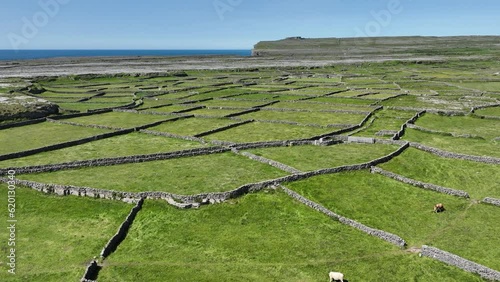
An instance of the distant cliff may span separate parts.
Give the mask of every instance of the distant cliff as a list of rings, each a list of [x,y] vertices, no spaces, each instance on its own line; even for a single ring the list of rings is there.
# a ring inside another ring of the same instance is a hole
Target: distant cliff
[[[500,36],[465,36],[443,37],[429,37],[414,36],[410,37],[378,37],[356,38],[314,38],[292,37],[275,41],[261,41],[255,45],[252,54],[254,56],[266,57],[269,56],[285,56],[302,57],[306,56],[343,58],[350,57],[382,56],[387,55],[399,57],[424,56],[433,56],[437,55],[450,56],[487,55],[500,55]]]

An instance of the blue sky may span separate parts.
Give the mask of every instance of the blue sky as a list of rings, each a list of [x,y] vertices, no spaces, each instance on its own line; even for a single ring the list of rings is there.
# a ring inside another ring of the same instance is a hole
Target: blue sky
[[[212,49],[251,49],[259,40],[273,40],[291,36],[318,37],[394,36],[405,35],[500,35],[500,0],[467,1],[461,0],[185,0],[164,0],[3,0],[0,10],[0,49]]]

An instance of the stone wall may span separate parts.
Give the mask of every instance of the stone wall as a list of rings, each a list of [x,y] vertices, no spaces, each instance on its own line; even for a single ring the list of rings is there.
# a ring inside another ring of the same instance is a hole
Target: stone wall
[[[199,148],[173,152],[161,153],[145,155],[138,155],[121,157],[96,159],[82,161],[78,161],[56,164],[34,166],[13,168],[0,169],[0,175],[5,175],[10,170],[15,170],[16,173],[23,174],[49,172],[72,169],[86,167],[111,166],[114,165],[155,161],[171,159],[204,155],[215,154],[230,151],[230,148],[212,147],[207,148]]]
[[[462,160],[466,160],[485,163],[492,164],[500,164],[500,158],[489,157],[483,156],[477,156],[461,154],[446,151],[431,147],[427,146],[414,142],[410,142],[410,146],[422,151],[428,152],[438,156],[446,158],[450,158]]]
[[[190,141],[199,142],[203,144],[207,143],[206,142],[204,139],[191,136],[184,136],[171,133],[155,131],[147,130],[139,130],[139,132],[152,135],[158,136],[162,136],[172,138],[180,139]]]
[[[368,114],[367,115],[359,124],[355,125],[329,133],[318,136],[313,137],[311,138],[312,140],[326,137],[330,137],[335,135],[339,135],[345,133],[361,128],[374,114],[377,111],[382,109],[384,107],[378,107]]]
[[[141,198],[136,205],[131,211],[119,228],[116,234],[110,239],[101,252],[100,255],[103,259],[107,257],[115,251],[121,243],[126,237],[130,228],[134,221],[136,216],[141,209],[144,202],[144,198]]]
[[[260,142],[246,143],[234,144],[230,147],[232,147],[238,150],[253,149],[260,148],[281,147],[297,146],[304,145],[314,145],[315,141],[311,140],[303,139],[301,140],[296,140],[274,141]]]
[[[260,109],[263,111],[267,111],[286,112],[309,112],[309,113],[313,112],[317,112],[336,113],[355,114],[361,114],[366,115],[371,112],[364,111],[348,110],[312,110],[304,109],[284,108],[264,108]]]
[[[381,103],[389,100],[398,98],[403,96],[407,96],[410,94],[403,93],[401,94],[400,94],[390,97],[385,98],[378,101],[378,103]],[[394,89],[390,89],[388,90],[392,90]]]
[[[476,135],[464,134],[460,134],[447,132],[435,130],[430,129],[419,126],[412,124],[408,124],[408,127],[416,130],[428,133],[439,134],[439,135],[450,136],[460,138],[468,138],[485,139],[481,137]]]
[[[280,102],[281,101],[271,101],[273,102],[266,103],[261,105],[255,106],[252,108],[262,108],[273,105]]]
[[[471,113],[475,113],[476,110],[484,109],[489,108],[496,107],[500,107],[500,103],[494,103],[496,104],[492,104],[480,106],[474,107],[471,109]]]
[[[106,133],[89,137],[71,141],[56,144],[29,150],[13,153],[2,155],[0,155],[0,161],[18,158],[24,157],[44,152],[47,152],[65,148],[83,144],[112,137],[127,134],[134,131],[134,129],[126,129],[117,131],[114,132]]]
[[[419,108],[411,107],[406,107],[388,106],[387,109],[405,111],[414,111],[418,112],[425,111],[428,113],[430,113],[448,116],[464,116],[468,114],[468,112],[462,111],[451,111],[440,109]]]
[[[469,198],[469,194],[467,192],[459,190],[444,187],[429,183],[422,182],[405,177],[382,169],[374,166],[371,169],[371,173],[377,173],[396,180],[417,187],[434,191],[446,194],[460,197]]]
[[[223,131],[233,128],[243,125],[253,122],[255,121],[253,120],[248,120],[232,124],[218,128],[214,129],[201,133],[195,135],[193,136],[198,138],[212,134]]]
[[[459,268],[472,273],[478,274],[484,279],[496,281],[500,281],[500,272],[489,268],[474,262],[468,260],[461,257],[445,251],[432,247],[424,245],[422,248],[421,255],[427,257],[431,258]]]
[[[230,114],[223,117],[225,117],[229,118],[230,117],[234,117],[250,113],[260,111],[260,108],[254,108],[252,109],[244,110],[244,111],[236,113]]]
[[[490,198],[491,197],[487,197],[485,198],[484,198],[482,202],[485,203],[497,206],[500,206],[500,199]]]
[[[98,264],[96,260],[92,260],[89,265],[88,265],[84,274],[80,282],[96,282],[98,277],[98,274],[101,268]]]
[[[207,108],[204,106],[195,106],[197,107],[185,108],[187,109],[171,112],[175,114],[180,114],[188,112],[197,110]]]
[[[253,121],[264,123],[285,124],[289,125],[304,126],[322,128],[333,128],[331,127],[340,128],[349,128],[353,126],[352,124],[332,124],[326,125],[312,124],[308,124],[290,121],[282,120],[271,120],[253,119]],[[246,120],[244,119],[239,119],[235,117],[230,117],[231,119],[236,120]]]
[[[99,129],[116,130],[125,130],[126,128],[113,127],[109,126],[92,124],[84,124],[66,121],[59,120],[55,120],[50,118],[47,118],[47,122],[48,122],[65,125],[77,126],[91,128]]]
[[[198,207],[200,204],[219,203],[229,199],[236,198],[248,193],[259,191],[265,188],[283,183],[296,181],[319,175],[330,174],[365,169],[387,161],[398,155],[408,147],[407,143],[396,151],[388,155],[366,163],[319,170],[310,172],[299,173],[278,178],[254,183],[245,184],[231,191],[216,193],[205,193],[193,195],[179,195],[166,192],[143,192],[135,193],[92,188],[67,185],[48,184],[16,179],[15,184],[19,186],[25,186],[44,193],[51,193],[63,196],[71,195],[78,196],[108,199],[111,200],[120,200],[126,202],[133,202],[142,198],[153,199],[163,199],[177,207],[186,208]],[[9,178],[0,178],[0,182],[7,183]],[[220,148],[220,150],[230,150],[225,148]],[[26,173],[19,170],[15,169],[20,173]],[[180,203],[175,202],[174,200],[181,201]]]
[[[142,111],[154,109],[159,108],[166,107],[174,105],[173,103],[169,103],[167,104],[157,105],[155,106],[145,107],[141,109],[138,110],[138,112],[142,112]]]
[[[360,127],[353,131],[348,133],[348,134],[346,135],[351,136],[360,132],[368,128],[373,125],[373,124],[376,119],[376,117],[371,117],[369,123],[364,125],[361,127]]]
[[[248,152],[240,152],[238,153],[249,158],[256,161],[270,165],[286,172],[294,174],[301,173],[303,172],[299,170],[285,164],[269,159],[259,156],[253,154]],[[234,151],[238,152],[239,151],[235,150]]]
[[[348,136],[347,141],[349,143],[360,143],[373,144],[375,143],[375,139],[373,138],[362,137]]]
[[[35,124],[41,123],[46,121],[46,118],[40,118],[36,119],[25,121],[11,123],[3,124],[0,125],[0,130],[18,127]]]
[[[97,110],[90,112],[82,113],[78,113],[66,115],[52,116],[51,119],[56,120],[64,119],[68,119],[72,118],[88,116],[101,114],[111,112],[114,110],[110,109],[103,109],[105,110],[99,109],[101,110]]]
[[[425,114],[427,112],[425,111],[426,110],[418,112],[418,113],[403,124],[398,132],[394,135],[392,139],[395,140],[399,140],[404,136],[406,128],[409,126],[414,124],[417,120],[419,118]]]
[[[285,192],[287,194],[298,201],[313,209],[323,213],[332,218],[344,224],[348,225],[368,234],[375,236],[392,244],[402,247],[406,246],[406,242],[400,237],[396,235],[380,230],[369,227],[362,224],[351,219],[349,219],[334,213],[323,206],[316,203],[287,188],[280,185]]]

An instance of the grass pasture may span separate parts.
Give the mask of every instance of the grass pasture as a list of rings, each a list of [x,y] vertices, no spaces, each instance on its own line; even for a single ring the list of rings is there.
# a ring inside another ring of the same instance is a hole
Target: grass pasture
[[[133,164],[129,164],[101,167],[94,167],[37,174],[19,175],[19,178],[45,183],[63,184],[112,190],[134,192],[161,191],[187,195],[208,192],[219,192],[233,190],[244,184],[281,177],[288,174],[273,167],[257,162],[252,161],[244,157],[228,153],[210,155]]]
[[[167,122],[155,127],[149,128],[149,130],[156,131],[172,133],[185,136],[191,136],[211,130],[230,125],[236,123],[235,121],[229,119],[219,118],[188,118],[172,122]]]
[[[242,143],[265,141],[290,140],[308,138],[315,136],[332,132],[335,129],[331,129],[295,125],[267,123],[261,122],[254,122],[247,124],[221,132],[216,133],[203,137],[208,140],[221,140]]]
[[[110,201],[69,197],[48,196],[26,188],[17,188],[16,193],[17,208],[16,218],[18,222],[16,226],[16,254],[18,263],[16,269],[16,275],[9,274],[3,258],[0,267],[0,281],[79,281],[83,274],[83,270],[93,257],[98,255],[104,245],[115,232],[133,206],[123,203]],[[6,228],[2,228],[0,235],[3,241],[7,241],[8,236]],[[0,193],[7,195],[7,186],[0,183]],[[7,213],[1,213],[1,218],[5,223]],[[7,253],[7,248],[2,248],[2,256]]]
[[[37,124],[1,130],[0,133],[0,144],[5,144],[5,146],[0,146],[0,154],[5,154],[23,151],[74,140],[80,139],[110,132],[110,130],[89,128],[83,128],[75,126],[58,124],[47,122]],[[27,132],[33,136],[30,138],[26,138]]]
[[[500,183],[500,167],[497,165],[480,163],[469,161],[443,158],[412,148],[410,148],[398,157],[385,164],[379,165],[385,169],[403,175],[410,178],[468,192],[473,199],[481,200],[485,197],[493,197],[500,198],[500,189],[497,184]]]
[[[498,269],[500,265],[496,258],[500,255],[499,249],[495,247],[498,241],[495,234],[500,231],[498,225],[485,228],[481,225],[475,224],[469,219],[472,215],[482,212],[489,212],[482,217],[495,223],[500,216],[489,206],[472,203],[468,200],[421,189],[405,184],[396,181],[377,174],[371,174],[367,171],[360,171],[315,177],[306,180],[288,184],[286,186],[339,214],[355,220],[371,227],[384,230],[400,236],[408,242],[409,246],[431,245],[482,263],[494,269]],[[460,229],[465,230],[469,234],[477,234],[483,238],[484,245],[480,247],[476,244],[475,252],[470,251],[470,243],[462,244],[467,235],[459,235],[460,241],[449,240],[450,237],[455,237],[454,232]],[[448,212],[441,214],[432,213],[434,203],[445,203]],[[351,192],[356,189],[356,193]]]
[[[449,117],[430,114],[426,114],[415,123],[418,125],[430,129],[445,132],[467,135],[473,135],[485,138],[486,140],[490,140],[500,136],[500,120],[479,119],[479,118],[468,116],[459,116]]]
[[[66,119],[65,121],[88,125],[98,125],[114,127],[121,128],[130,128],[148,124],[160,121],[169,119],[171,117],[159,115],[153,115],[133,113],[125,112],[110,112],[97,115],[93,115],[89,116]]]
[[[331,168],[345,165],[363,163],[386,155],[398,149],[397,146],[377,144],[339,144],[330,146],[294,146],[290,148],[282,147],[256,149],[250,150],[251,153],[281,162],[300,170],[307,171],[316,170],[326,168]]]
[[[17,167],[61,163],[82,160],[87,160],[103,158],[109,158],[135,155],[150,154],[184,150],[203,147],[200,143],[140,133],[130,133],[132,134],[123,135],[92,142],[77,146],[38,154],[26,157],[3,161],[0,161],[0,168]]]
[[[295,200],[273,185],[217,204],[190,209],[177,209],[166,202],[147,199],[125,239],[114,253],[103,262],[98,281],[327,281],[329,271],[342,271],[347,281],[485,281],[475,275],[418,254],[423,244],[439,248],[500,271],[499,229],[500,207],[480,202],[485,196],[500,199],[500,165],[444,158],[412,148],[378,167],[416,180],[467,191],[471,199],[460,198],[419,188],[365,170],[310,177],[309,171],[368,162],[394,152],[400,145],[341,143],[328,146],[299,145],[286,142],[335,133],[349,124],[359,124],[370,111],[374,113],[359,131],[342,133],[388,140],[420,109],[441,110],[440,114],[427,113],[416,121],[416,125],[432,130],[455,134],[430,133],[408,128],[401,139],[456,153],[500,158],[500,120],[467,115],[471,108],[499,102],[498,60],[473,60],[467,60],[336,64],[317,68],[299,67],[211,70],[190,70],[174,75],[76,75],[56,78],[0,79],[1,89],[23,92],[21,88],[33,83],[35,88],[49,90],[37,96],[55,102],[64,113],[122,106],[136,100],[135,112],[111,112],[67,119],[62,121],[119,128],[129,128],[164,121],[149,130],[180,135],[174,138],[135,132],[52,151],[0,161],[0,169],[129,156],[205,148],[222,141],[228,152],[135,163],[53,170],[49,172],[14,175],[18,179],[129,192],[159,191],[188,195],[230,191],[243,185],[287,176],[291,173],[238,154],[230,143],[279,141],[289,146],[275,147],[265,143],[243,151],[285,164],[306,173],[306,179],[284,183],[287,187],[341,215],[371,227],[396,234],[408,242],[407,248],[400,248],[334,220]],[[78,281],[91,258],[97,255],[122,223],[132,206],[119,201],[47,195],[22,187],[16,187],[18,275],[7,276],[7,228],[1,231],[0,281]],[[7,129],[10,123],[31,118],[20,116],[0,122],[0,155],[56,144],[113,131],[46,122]],[[202,133],[251,119],[255,121],[201,137],[197,142],[184,140]],[[476,110],[476,115],[500,116],[498,107]],[[230,119],[225,116],[265,105],[262,109]],[[0,108],[10,103],[9,93],[0,94]],[[431,211],[436,203],[444,203],[446,211],[438,214]],[[444,111],[462,111],[466,116],[448,116]],[[183,110],[186,117],[173,121],[168,120],[183,116],[170,113]],[[8,195],[7,186],[0,183],[0,194]],[[436,55],[430,52],[415,49],[415,54]],[[353,49],[349,42],[335,41]],[[326,40],[317,42],[335,48]],[[0,214],[0,220],[7,220],[5,212]],[[288,42],[311,42],[305,39]]]
[[[358,231],[335,222],[325,216],[295,202],[281,192],[252,194],[220,206],[209,207],[200,211],[180,211],[158,202],[147,202],[129,234],[130,239],[122,245],[119,253],[112,255],[100,275],[106,281],[139,281],[176,280],[181,277],[187,281],[281,281],[285,277],[290,281],[327,281],[329,270],[334,269],[342,271],[348,280],[358,279],[367,281],[385,272],[384,281],[394,281],[451,277],[476,281],[475,277],[438,263],[402,251],[384,242],[365,235]],[[133,257],[141,258],[138,262]]]
[[[323,112],[291,112],[287,111],[283,112],[271,111],[265,110],[261,110],[261,111],[250,113],[241,116],[239,117],[247,119],[264,120],[272,120],[296,122],[300,124],[315,124],[323,126],[339,124],[358,124],[364,119],[366,115],[360,114],[343,113]]]

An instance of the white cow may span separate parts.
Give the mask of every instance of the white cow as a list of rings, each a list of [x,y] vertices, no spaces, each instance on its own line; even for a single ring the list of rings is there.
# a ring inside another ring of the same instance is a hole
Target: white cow
[[[341,281],[341,282],[345,281],[343,279],[344,275],[342,273],[338,272],[329,272],[329,276],[330,282],[337,281]]]

